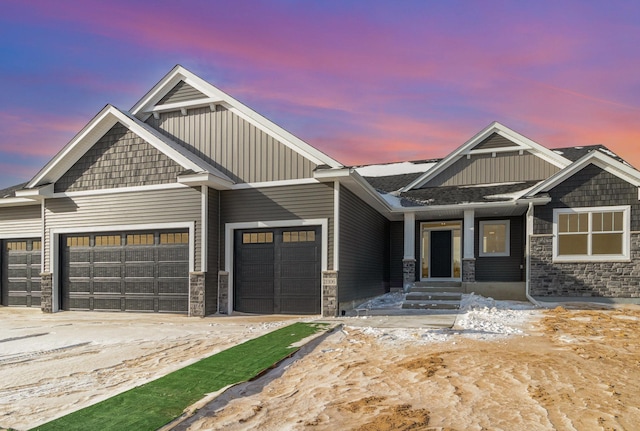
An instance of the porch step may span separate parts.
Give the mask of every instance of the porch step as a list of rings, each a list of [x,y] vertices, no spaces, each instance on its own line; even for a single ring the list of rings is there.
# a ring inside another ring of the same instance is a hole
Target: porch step
[[[463,293],[462,285],[456,286],[440,286],[426,285],[418,286],[420,285],[415,285],[410,288],[410,292],[433,293]]]
[[[447,309],[452,310],[460,308],[460,301],[450,300],[427,301],[417,300],[405,300],[402,306],[403,309],[413,309],[434,310],[438,310]]]
[[[448,300],[459,301],[461,300],[461,292],[451,292],[431,291],[427,292],[421,291],[415,291],[412,289],[406,296],[406,300],[419,301],[444,301]]]

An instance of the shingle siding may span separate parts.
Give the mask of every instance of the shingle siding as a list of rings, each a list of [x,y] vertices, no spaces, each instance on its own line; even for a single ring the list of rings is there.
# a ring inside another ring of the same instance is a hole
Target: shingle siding
[[[184,170],[180,165],[119,123],[114,126],[57,181],[54,187],[55,192],[66,192],[162,184],[176,182],[177,175]]]
[[[340,231],[338,285],[338,302],[341,303],[384,294],[388,290],[389,270],[389,221],[369,206],[353,193],[342,186],[340,192]]]
[[[313,171],[317,166],[312,162],[239,116],[221,106],[217,106],[215,113],[209,107],[189,109],[185,115],[178,111],[162,113],[158,119],[151,117],[147,120],[148,124],[181,145],[188,149],[235,181],[242,183],[287,180],[313,177]]]
[[[640,231],[640,203],[638,199],[638,188],[614,175],[594,165],[589,165],[548,192],[552,199],[550,203],[544,206],[535,206],[534,234],[551,234],[553,230],[553,209],[558,208],[570,208],[631,205],[631,231]]]

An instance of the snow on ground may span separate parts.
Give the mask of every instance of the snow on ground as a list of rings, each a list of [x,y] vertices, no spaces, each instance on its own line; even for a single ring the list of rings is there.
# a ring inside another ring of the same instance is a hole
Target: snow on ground
[[[459,336],[479,340],[491,340],[514,335],[525,335],[523,328],[537,313],[535,307],[527,302],[496,300],[472,293],[462,295],[461,306],[452,329],[413,328],[395,328],[361,327],[357,328],[365,334],[375,337],[384,342],[395,343],[411,342],[426,343],[451,341],[452,337]],[[401,292],[392,292],[375,298],[358,306],[357,310],[396,309],[401,309],[405,294]],[[347,333],[355,328],[351,327],[347,321],[345,329]],[[371,317],[366,315],[352,319],[364,320]]]

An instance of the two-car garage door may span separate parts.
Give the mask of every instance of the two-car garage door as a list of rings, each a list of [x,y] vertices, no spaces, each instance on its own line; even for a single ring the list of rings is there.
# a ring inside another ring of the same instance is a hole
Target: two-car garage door
[[[189,235],[187,231],[142,231],[129,232],[78,234],[63,235],[60,239],[61,259],[61,308],[67,310],[96,310],[119,311],[175,312],[188,313],[189,271]]]
[[[319,314],[321,306],[321,244],[319,227],[305,227],[301,228],[287,228],[235,230],[234,278],[234,310],[244,312],[267,314],[275,313],[290,314]]]

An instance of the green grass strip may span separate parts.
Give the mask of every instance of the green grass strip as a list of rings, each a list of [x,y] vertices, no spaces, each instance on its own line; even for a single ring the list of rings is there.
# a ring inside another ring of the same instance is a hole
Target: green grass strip
[[[296,323],[233,347],[155,380],[78,411],[35,428],[34,430],[48,431],[61,430],[67,431],[76,430],[124,430],[151,431],[159,428],[180,416],[186,408],[210,393],[217,391],[228,385],[235,384],[249,380],[295,352],[298,348],[291,345],[313,334],[328,329],[326,324]]]

